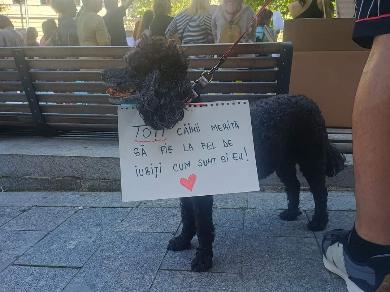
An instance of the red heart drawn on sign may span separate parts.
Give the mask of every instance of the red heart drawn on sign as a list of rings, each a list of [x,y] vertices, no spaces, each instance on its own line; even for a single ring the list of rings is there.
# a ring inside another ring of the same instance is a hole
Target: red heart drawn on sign
[[[189,190],[192,191],[194,185],[196,181],[197,177],[195,174],[191,174],[188,178],[181,178],[180,180],[180,184]]]

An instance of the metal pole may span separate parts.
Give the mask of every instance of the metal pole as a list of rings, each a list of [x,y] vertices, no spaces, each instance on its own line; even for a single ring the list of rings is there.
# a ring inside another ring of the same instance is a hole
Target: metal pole
[[[26,14],[26,26],[28,27],[30,26],[29,19],[29,9],[27,0],[24,0],[25,7],[26,11],[25,16]]]
[[[22,4],[22,0],[17,1],[19,2],[20,13],[21,17],[21,23],[23,29],[24,27],[24,22],[23,11]]]

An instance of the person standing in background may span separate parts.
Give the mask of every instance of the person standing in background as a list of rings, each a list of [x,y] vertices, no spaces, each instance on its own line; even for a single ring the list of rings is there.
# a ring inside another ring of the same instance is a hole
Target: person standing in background
[[[107,46],[111,45],[111,39],[104,21],[102,17],[97,14],[102,8],[102,0],[82,0],[83,6],[76,18],[77,30],[79,41],[81,46]]]
[[[124,22],[123,19],[126,15],[126,11],[131,4],[133,0],[124,0],[121,6],[118,7],[118,0],[104,0],[104,4],[107,11],[106,15],[103,18],[111,38],[111,46],[127,46],[126,33],[124,26]]]
[[[135,23],[133,33],[133,38],[136,42],[139,34],[140,29],[141,21],[139,18]]]
[[[272,26],[275,38],[277,41],[280,31],[282,31],[284,28],[284,20],[282,15],[280,11],[275,11],[273,12],[272,21]]]
[[[179,13],[172,21],[169,25],[166,31],[166,36],[168,39],[176,37],[180,40],[182,44],[198,44],[213,43],[213,38],[211,28],[211,23],[210,4],[209,0],[192,0],[190,7]]]
[[[58,23],[57,33],[56,34],[55,39],[53,39],[53,45],[60,46],[78,46],[79,42],[77,34],[77,28],[76,23],[74,17],[76,16],[77,10],[74,0],[51,0],[51,7],[59,14]]]
[[[150,37],[151,36],[150,27],[153,20],[154,16],[153,12],[150,10],[148,10],[144,12],[143,16],[139,25],[138,30],[136,37],[136,42],[146,37]]]
[[[26,46],[39,46],[39,44],[37,40],[38,36],[38,32],[36,28],[34,27],[28,27],[26,31],[26,37],[25,42]]]
[[[270,27],[271,22],[273,14],[272,10],[265,9],[259,16],[257,20],[256,35],[256,42],[274,42],[275,40],[274,34],[272,29]]]
[[[43,35],[41,39],[40,40],[40,46],[51,46],[55,45],[55,39],[57,31],[57,25],[54,19],[48,19],[42,23],[42,27]]]
[[[153,6],[154,18],[150,26],[151,34],[152,37],[158,36],[165,37],[165,32],[173,17],[169,16],[169,15],[171,11],[171,2],[168,0],[154,0]]]
[[[255,14],[251,7],[243,4],[243,0],[223,0],[223,3],[218,7],[213,15],[212,20],[212,28],[214,39],[217,43],[232,43],[238,39],[241,35],[245,31],[250,29],[250,32],[242,38],[241,42],[255,42],[256,36],[256,27],[255,23],[251,29],[249,26]]]
[[[14,27],[11,21],[8,17],[4,15],[0,15],[0,47],[19,47],[24,45],[23,40],[19,33],[17,33],[14,29]]]

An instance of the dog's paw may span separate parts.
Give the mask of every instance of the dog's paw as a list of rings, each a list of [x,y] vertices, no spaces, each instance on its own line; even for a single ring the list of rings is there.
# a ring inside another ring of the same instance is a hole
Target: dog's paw
[[[200,251],[198,250],[195,257],[194,258],[191,263],[191,270],[195,272],[205,272],[209,270],[212,266],[213,253],[209,251]]]
[[[191,249],[191,241],[179,235],[180,236],[175,237],[170,240],[168,244],[167,249],[173,251],[181,251]]]
[[[280,219],[284,220],[285,221],[292,221],[296,220],[298,216],[302,214],[302,213],[299,209],[293,210],[287,210],[289,209],[282,211],[279,215]]]
[[[311,231],[317,232],[315,231],[321,231],[325,229],[327,225],[328,221],[327,215],[326,217],[323,217],[319,218],[313,217],[311,221],[307,224],[307,228]]]

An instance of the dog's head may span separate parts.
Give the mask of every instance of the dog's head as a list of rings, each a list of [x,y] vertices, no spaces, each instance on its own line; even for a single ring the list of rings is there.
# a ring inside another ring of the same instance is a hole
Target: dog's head
[[[121,97],[131,97],[135,99],[137,104],[137,109],[147,125],[155,129],[172,128],[184,117],[184,107],[186,102],[192,95],[191,84],[187,77],[187,64],[185,56],[175,43],[167,41],[163,38],[155,38],[142,42],[125,56],[126,68],[105,70],[103,74],[103,78],[108,88],[107,92],[112,96]]]

